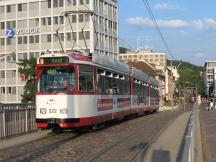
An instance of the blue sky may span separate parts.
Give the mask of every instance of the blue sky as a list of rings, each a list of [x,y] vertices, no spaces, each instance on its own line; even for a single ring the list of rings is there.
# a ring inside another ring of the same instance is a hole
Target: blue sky
[[[204,61],[211,60],[216,60],[216,13],[215,11],[216,1],[214,0],[148,0],[150,6],[161,30],[171,50],[174,57],[173,59],[177,59],[191,62],[191,63],[199,65],[204,65]],[[165,46],[161,40],[159,34],[155,30],[151,20],[145,7],[142,0],[119,0],[119,21],[120,30],[119,28],[120,37],[126,42],[128,42],[128,47],[136,49],[137,47],[141,48],[147,46],[151,47],[155,51],[159,51],[166,52]],[[121,47],[126,45],[120,41],[120,42]]]

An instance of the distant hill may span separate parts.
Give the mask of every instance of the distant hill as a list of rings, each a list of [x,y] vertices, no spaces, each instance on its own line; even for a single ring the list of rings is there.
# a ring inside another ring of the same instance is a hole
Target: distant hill
[[[180,78],[177,84],[180,82],[181,87],[182,87],[186,86],[186,82],[188,85],[188,81],[191,85],[197,85],[199,95],[200,94],[204,94],[204,85],[203,76],[201,75],[203,71],[203,67],[192,64],[188,62],[182,61],[180,66],[179,66],[178,70],[180,74]],[[176,60],[173,60],[173,66],[177,66],[179,65],[180,61]],[[168,66],[170,66],[170,60],[168,60]]]

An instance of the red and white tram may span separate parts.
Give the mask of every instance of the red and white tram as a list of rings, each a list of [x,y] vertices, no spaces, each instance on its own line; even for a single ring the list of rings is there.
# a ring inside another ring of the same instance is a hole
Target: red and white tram
[[[142,114],[146,111],[151,111],[149,112],[157,111],[159,107],[159,102],[158,85],[157,81],[140,71],[134,68],[130,69],[127,65],[118,62],[110,63],[110,67],[105,65],[93,63],[91,59],[80,54],[68,53],[63,54],[59,53],[57,54],[47,54],[43,55],[38,59],[36,71],[37,76],[38,90],[36,96],[36,122],[38,128],[53,128],[57,126],[60,128],[74,128],[94,125],[115,119],[120,119],[135,114]]]

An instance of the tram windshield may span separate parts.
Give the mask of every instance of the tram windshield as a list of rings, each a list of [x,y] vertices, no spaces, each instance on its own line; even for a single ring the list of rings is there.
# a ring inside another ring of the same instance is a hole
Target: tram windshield
[[[71,67],[47,67],[47,68],[42,70],[41,73],[39,81],[39,84],[38,91],[42,93],[54,93],[69,92],[69,93],[73,92],[74,88],[75,80],[75,73],[73,68]]]

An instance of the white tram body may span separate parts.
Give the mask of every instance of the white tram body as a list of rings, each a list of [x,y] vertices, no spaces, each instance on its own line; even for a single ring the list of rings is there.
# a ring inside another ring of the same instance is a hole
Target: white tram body
[[[36,96],[36,122],[38,128],[52,128],[57,126],[61,128],[70,128],[90,126],[112,120],[135,114],[142,114],[146,111],[151,111],[149,112],[157,111],[159,107],[158,82],[142,72],[136,69],[129,69],[126,65],[122,66],[118,69],[112,68],[107,66],[94,63],[89,58],[79,54],[67,53],[63,54],[59,53],[57,54],[46,54],[40,57],[37,62],[37,67],[36,69],[38,90]]]

